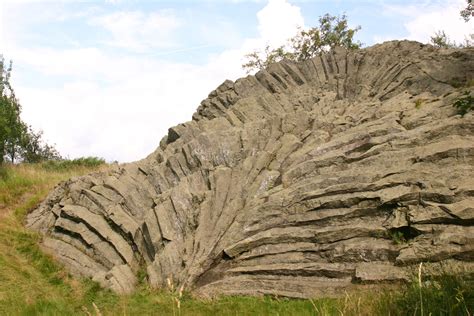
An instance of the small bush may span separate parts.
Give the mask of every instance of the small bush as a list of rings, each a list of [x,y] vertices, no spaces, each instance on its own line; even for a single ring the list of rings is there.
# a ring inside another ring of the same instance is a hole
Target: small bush
[[[471,95],[469,91],[465,91],[462,96],[465,96],[458,99],[454,102],[453,106],[457,108],[458,112],[462,117],[470,111],[474,110],[474,97],[472,96]]]
[[[85,167],[89,168],[93,167],[97,167],[103,164],[105,164],[105,160],[103,158],[95,157],[82,157],[71,160],[65,159],[67,160],[52,160],[46,161],[41,164],[44,169],[54,171],[63,171],[72,169],[80,167]]]
[[[448,37],[444,31],[438,31],[432,36],[431,37],[430,42],[431,42],[433,46],[440,48],[454,48],[458,47],[458,45]]]

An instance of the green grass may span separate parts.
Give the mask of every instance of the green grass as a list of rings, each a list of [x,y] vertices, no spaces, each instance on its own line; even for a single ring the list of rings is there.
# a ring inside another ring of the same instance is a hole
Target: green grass
[[[51,160],[43,162],[40,164],[42,168],[52,171],[62,171],[69,170],[80,167],[91,168],[95,168],[105,164],[105,160],[103,158],[93,157],[82,157],[71,160],[67,159],[61,160]]]
[[[44,168],[44,164],[30,165],[6,166],[0,170],[0,315],[368,315],[421,315],[420,301],[424,303],[423,315],[471,315],[474,308],[474,288],[471,279],[445,273],[433,278],[423,278],[421,288],[416,275],[413,282],[404,286],[380,288],[372,292],[360,291],[338,298],[320,298],[312,300],[302,300],[273,297],[250,297],[234,296],[208,300],[198,299],[174,289],[153,290],[148,287],[145,281],[140,282],[139,288],[133,295],[119,296],[101,287],[96,283],[87,279],[79,279],[71,277],[64,268],[42,251],[39,246],[40,236],[24,228],[22,223],[27,212],[35,207],[59,181],[106,167],[102,165],[90,166],[72,165],[67,168]],[[146,274],[142,271],[139,276],[143,280]]]
[[[27,212],[36,206],[59,181],[93,170],[92,168],[76,167],[58,172],[46,171],[39,165],[26,165],[10,166],[1,167],[3,177],[0,180],[0,315],[15,315],[20,314],[33,315],[42,310],[59,311],[74,308],[74,292],[82,286],[75,285],[75,281],[69,277],[65,271],[48,256],[41,251],[38,245],[39,235],[24,229],[22,222]]]
[[[424,276],[421,272],[417,277],[413,277],[411,282],[406,287],[391,298],[390,304],[387,304],[391,315],[471,315],[474,310],[474,286],[472,276],[464,274],[454,274],[444,271],[443,267],[438,267],[437,275],[429,276]]]

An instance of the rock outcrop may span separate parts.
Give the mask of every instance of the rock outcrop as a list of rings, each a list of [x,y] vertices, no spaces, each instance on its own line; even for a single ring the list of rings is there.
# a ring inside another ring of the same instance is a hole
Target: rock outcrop
[[[295,297],[311,297],[322,293],[326,295],[363,283],[399,281],[406,278],[405,268],[423,261],[451,260],[465,262],[474,261],[474,114],[458,115],[452,103],[466,90],[471,91],[474,77],[474,49],[446,50],[414,42],[392,41],[358,51],[339,50],[301,63],[285,61],[272,65],[266,70],[236,81],[225,81],[202,102],[191,121],[171,128],[157,150],[142,161],[114,167],[109,171],[72,179],[59,185],[40,206],[27,217],[27,226],[43,234],[42,245],[75,274],[89,277],[118,292],[133,292],[138,271],[146,270],[148,283],[155,287],[165,287],[168,281],[200,295],[262,293]]]

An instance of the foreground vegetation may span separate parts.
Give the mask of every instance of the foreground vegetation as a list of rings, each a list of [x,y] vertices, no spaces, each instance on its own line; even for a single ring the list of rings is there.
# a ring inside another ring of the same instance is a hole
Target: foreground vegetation
[[[75,314],[90,315],[431,315],[471,315],[474,308],[474,287],[471,279],[455,275],[443,274],[437,277],[428,279],[415,275],[412,283],[405,286],[385,287],[380,291],[349,293],[340,298],[323,298],[311,300],[295,300],[273,297],[254,298],[250,297],[227,297],[211,300],[200,300],[172,289],[167,289],[160,291],[150,289],[143,279],[139,289],[135,294],[127,296],[119,296],[107,290],[102,289],[95,283],[89,280],[80,280],[73,278],[58,264],[51,258],[43,253],[38,246],[39,236],[35,233],[26,230],[22,223],[27,212],[38,204],[57,183],[70,177],[106,168],[99,160],[88,158],[74,162],[13,165],[7,165],[0,169],[0,315],[71,315]]]

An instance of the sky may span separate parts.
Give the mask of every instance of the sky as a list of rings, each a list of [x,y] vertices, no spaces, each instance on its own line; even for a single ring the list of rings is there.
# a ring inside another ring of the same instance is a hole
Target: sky
[[[158,1],[121,0],[87,1],[59,0],[38,1],[0,0],[0,54],[13,62],[12,84],[22,106],[22,118],[36,130],[42,130],[47,141],[55,146],[62,155],[71,159],[84,156],[98,156],[110,161],[129,162],[143,158],[155,150],[168,128],[191,119],[192,115],[202,100],[225,79],[235,80],[247,74],[241,67],[245,54],[269,45],[275,47],[286,43],[287,39],[296,34],[298,27],[306,28],[317,26],[318,18],[326,13],[333,15],[347,14],[350,27],[362,26],[356,37],[365,47],[392,39],[409,39],[427,43],[434,32],[442,29],[452,39],[461,43],[467,35],[474,33],[473,21],[465,23],[458,13],[465,5],[465,0],[417,0],[413,1],[365,0],[299,0],[198,0]]]

